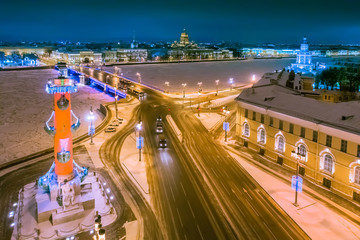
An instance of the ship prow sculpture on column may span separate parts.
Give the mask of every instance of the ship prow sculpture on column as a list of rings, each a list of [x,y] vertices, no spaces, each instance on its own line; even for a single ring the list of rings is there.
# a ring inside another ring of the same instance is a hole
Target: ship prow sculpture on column
[[[84,217],[85,210],[94,209],[95,205],[95,200],[91,190],[91,185],[81,184],[88,173],[88,169],[84,167],[80,167],[73,159],[73,152],[72,133],[76,131],[80,125],[80,121],[71,110],[71,101],[70,97],[71,93],[77,92],[77,87],[75,81],[68,78],[65,72],[60,70],[59,78],[49,80],[46,86],[47,93],[54,95],[54,109],[49,120],[45,124],[44,130],[54,138],[54,161],[48,172],[38,180],[39,189],[36,195],[37,209],[37,220],[40,222],[51,220],[53,225],[64,223]],[[49,126],[52,118],[53,126]],[[72,119],[75,119],[74,124]]]

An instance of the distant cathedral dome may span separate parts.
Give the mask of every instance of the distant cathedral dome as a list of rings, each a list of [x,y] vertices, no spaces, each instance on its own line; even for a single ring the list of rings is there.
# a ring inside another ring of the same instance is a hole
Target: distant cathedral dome
[[[191,42],[189,41],[189,37],[187,33],[185,27],[184,29],[180,36],[180,40],[179,42],[175,41],[174,42],[171,46],[173,48],[180,48],[184,47],[197,48],[197,44],[193,41]]]

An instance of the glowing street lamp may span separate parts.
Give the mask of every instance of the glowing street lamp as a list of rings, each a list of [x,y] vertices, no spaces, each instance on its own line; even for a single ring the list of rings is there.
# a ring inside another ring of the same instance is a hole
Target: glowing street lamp
[[[294,206],[299,206],[297,202],[298,197],[298,193],[299,175],[299,160],[305,160],[305,155],[301,153],[300,152],[300,146],[299,148],[298,146],[297,151],[292,150],[294,151],[291,152],[291,156],[296,159],[297,163],[296,168],[296,176],[295,195],[295,199]]]
[[[229,79],[230,87],[230,92],[233,88],[234,79],[232,78]]]
[[[230,129],[229,128],[229,122],[226,122],[226,118],[227,116],[230,112],[231,111],[227,110],[227,106],[223,107],[222,109],[224,116],[223,130],[225,131],[225,143],[227,140],[227,133]]]
[[[140,119],[139,122],[136,126],[136,128],[139,133],[139,137],[137,139],[137,144],[136,142],[137,147],[139,150],[139,161],[141,161],[141,150],[143,146],[143,141],[144,143],[143,137],[141,135],[142,126],[142,122]]]
[[[138,82],[141,83],[141,75],[138,71],[136,74],[136,75],[138,79]]]
[[[216,86],[216,97],[218,94],[218,92],[219,80],[215,80]]]
[[[90,124],[88,134],[89,135],[91,140],[90,144],[92,145],[94,144],[93,141],[93,136],[95,133],[95,129],[93,123],[93,121],[95,118],[92,108],[92,105],[90,108],[90,114],[88,116],[88,120],[90,120]]]
[[[188,85],[186,83],[182,83],[183,91],[183,97],[185,100],[185,87]]]
[[[117,100],[118,100],[117,89],[115,89],[115,105],[116,117],[116,121],[118,119],[118,115]]]
[[[254,73],[252,76],[252,82],[255,82],[256,81],[256,77]]]
[[[166,80],[165,84],[167,88],[166,92],[169,93],[169,82],[167,81]]]
[[[203,82],[198,82],[199,89],[198,92],[201,93],[202,91],[202,87],[201,89],[202,83]]]

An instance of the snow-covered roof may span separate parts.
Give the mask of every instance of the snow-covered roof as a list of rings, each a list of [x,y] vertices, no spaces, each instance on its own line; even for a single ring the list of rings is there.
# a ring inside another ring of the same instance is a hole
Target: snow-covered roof
[[[236,98],[236,100],[265,108],[266,109],[288,115],[305,120],[353,133],[360,134],[360,101],[355,101],[335,103],[321,101],[313,98],[305,97],[299,94],[299,92],[277,84],[271,84],[270,79],[265,77],[266,73],[263,78],[252,88],[246,89]],[[273,75],[267,75],[269,76],[273,77]]]

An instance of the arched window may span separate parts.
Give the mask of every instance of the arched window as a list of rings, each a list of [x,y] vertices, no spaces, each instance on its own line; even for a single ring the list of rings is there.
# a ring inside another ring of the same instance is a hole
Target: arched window
[[[307,149],[306,149],[305,145],[301,144],[298,146],[298,153],[305,157],[306,157],[307,153]]]
[[[331,155],[329,154],[325,154],[324,157],[324,170],[330,173],[333,173],[333,159]]]
[[[250,128],[248,123],[246,122],[244,122],[243,127],[243,135],[247,137],[251,136],[250,135]]]
[[[266,142],[266,133],[264,128],[263,127],[259,127],[258,130],[258,134],[257,139],[259,143],[261,143],[265,144]]]
[[[280,152],[285,152],[285,139],[283,135],[282,135],[280,131],[279,133],[275,135],[275,149]]]
[[[360,184],[360,168],[358,165],[355,169],[354,178],[354,182],[358,184]]]

